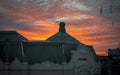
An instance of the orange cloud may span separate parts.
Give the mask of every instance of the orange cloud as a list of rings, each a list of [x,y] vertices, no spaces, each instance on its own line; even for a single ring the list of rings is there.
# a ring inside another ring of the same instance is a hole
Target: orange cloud
[[[58,27],[58,21],[65,21],[66,25],[67,23],[66,28],[67,32],[81,42],[86,44],[88,45],[92,45],[94,46],[96,51],[108,51],[106,50],[110,47],[117,47],[117,44],[119,40],[120,42],[119,36],[120,38],[119,32],[119,28],[114,28],[116,27],[111,26],[111,20],[108,19],[97,15],[95,14],[93,14],[97,11],[93,9],[95,12],[92,14],[90,14],[91,11],[86,12],[82,10],[80,10],[81,8],[80,6],[76,6],[74,3],[74,9],[70,7],[66,7],[62,5],[66,1],[60,2],[62,1],[56,1],[58,2],[52,4],[56,4],[52,6],[49,4],[46,6],[42,6],[38,4],[32,5],[34,4],[34,0],[33,3],[29,3],[29,2],[23,5],[21,2],[20,6],[18,5],[12,4],[8,5],[7,3],[8,8],[3,8],[8,11],[2,14],[4,14],[2,18],[0,16],[1,21],[0,19],[1,28],[3,28],[7,30],[15,30],[30,40],[44,40],[46,39],[57,32],[58,32],[59,25]],[[88,7],[87,5],[86,9]],[[116,26],[118,26],[117,24]]]

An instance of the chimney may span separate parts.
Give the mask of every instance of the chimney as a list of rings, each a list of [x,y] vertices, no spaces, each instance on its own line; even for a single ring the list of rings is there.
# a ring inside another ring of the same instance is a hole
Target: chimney
[[[60,28],[59,26],[59,32],[66,33],[65,27],[65,23],[64,22],[60,22],[59,24]]]

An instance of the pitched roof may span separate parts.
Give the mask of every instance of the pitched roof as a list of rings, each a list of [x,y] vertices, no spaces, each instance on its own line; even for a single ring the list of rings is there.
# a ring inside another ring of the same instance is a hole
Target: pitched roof
[[[76,44],[80,44],[80,42],[70,35],[66,33],[59,32],[54,35],[48,38],[47,40],[60,43],[67,43]]]
[[[1,56],[4,62],[6,57],[6,56],[10,56],[8,57],[12,59],[9,60],[12,61],[14,57],[17,57],[22,60],[23,55],[22,54],[20,42],[23,40],[28,40],[21,35],[15,31],[0,31],[0,58]]]
[[[0,31],[0,41],[4,41],[7,40],[11,41],[15,41],[28,40],[17,32],[15,31]]]
[[[62,22],[58,25],[61,26],[59,28],[59,32],[52,36],[47,39],[47,40],[60,43],[67,43],[76,44],[80,44],[80,42],[73,37],[67,33],[66,32],[65,28],[65,24],[66,23]]]

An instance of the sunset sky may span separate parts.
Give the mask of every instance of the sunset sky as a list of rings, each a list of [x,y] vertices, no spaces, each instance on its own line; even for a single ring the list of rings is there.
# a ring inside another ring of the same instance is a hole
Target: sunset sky
[[[77,39],[81,42],[85,44],[94,46],[95,50],[95,51],[99,52],[102,51],[107,52],[107,49],[110,48],[116,48],[120,47],[120,0],[0,0],[0,31],[9,30],[13,30],[18,32],[30,40],[44,40],[46,39],[57,32],[59,27],[58,24],[62,21],[66,23],[66,27],[67,33],[68,33]],[[112,9],[112,13],[111,11]]]

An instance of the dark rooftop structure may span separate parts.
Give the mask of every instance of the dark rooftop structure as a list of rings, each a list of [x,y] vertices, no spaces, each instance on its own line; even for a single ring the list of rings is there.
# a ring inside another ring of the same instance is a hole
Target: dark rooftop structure
[[[80,42],[66,32],[65,27],[65,23],[64,22],[60,22],[59,27],[60,25],[59,30],[59,32],[58,32],[54,35],[48,38],[47,40],[50,41],[61,43],[67,43],[76,44],[80,44]]]
[[[21,35],[15,31],[0,31],[0,75],[20,75],[20,74],[25,75],[66,75],[100,75],[100,64],[98,59],[94,51],[94,50],[93,46],[90,46],[83,44],[67,33],[65,28],[65,24],[64,22],[60,22],[59,27],[60,25],[58,32],[54,35],[50,37],[46,40],[42,41],[43,40],[28,40]],[[3,73],[4,71],[4,74]],[[8,74],[9,73],[11,74]]]
[[[76,49],[78,44],[80,44],[80,42],[71,36],[67,33],[66,32],[65,28],[65,24],[64,22],[60,22],[59,27],[60,25],[59,32],[54,35],[46,40],[47,41],[29,41],[21,35],[15,31],[0,31],[0,37],[1,45],[0,43],[1,49],[1,55],[0,55],[2,58],[4,62],[7,55],[8,56],[10,61],[14,60],[15,57],[18,57],[21,61],[22,62],[25,55],[27,57],[28,61],[28,63],[32,64],[37,63],[41,63],[45,61],[51,61],[55,63],[69,62],[71,59],[72,55],[71,51],[74,49]],[[63,57],[64,58],[66,59],[64,61]],[[64,47],[64,51],[63,50]],[[64,56],[63,55],[64,52]]]
[[[5,41],[6,40],[13,41],[17,41],[28,40],[20,34],[15,31],[0,31],[0,41]]]

